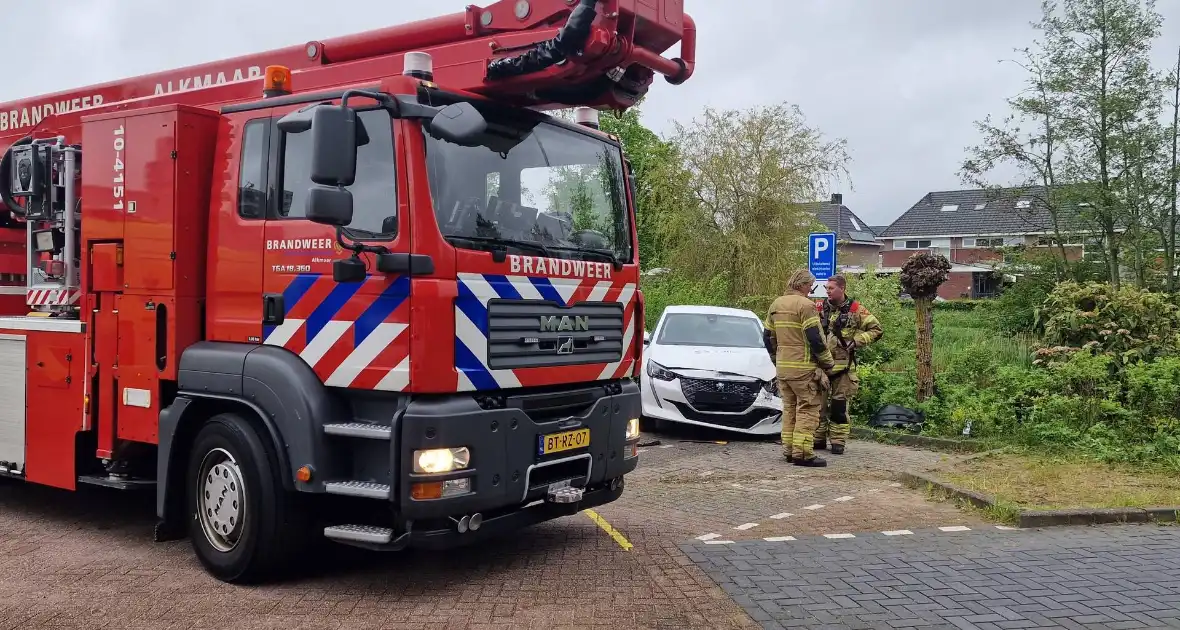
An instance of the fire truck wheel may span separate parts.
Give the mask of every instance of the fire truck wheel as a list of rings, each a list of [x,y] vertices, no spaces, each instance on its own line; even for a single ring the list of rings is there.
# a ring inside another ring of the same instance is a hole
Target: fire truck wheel
[[[243,417],[232,412],[211,417],[198,432],[192,446],[186,478],[190,536],[196,555],[207,571],[219,579],[230,583],[249,583],[268,579],[285,568],[285,561],[297,555],[300,530],[295,524],[302,520],[290,495],[282,488],[275,451]]]

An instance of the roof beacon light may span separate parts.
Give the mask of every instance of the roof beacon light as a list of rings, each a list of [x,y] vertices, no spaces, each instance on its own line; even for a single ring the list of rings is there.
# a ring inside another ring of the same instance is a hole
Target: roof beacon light
[[[403,75],[426,81],[433,81],[433,62],[431,57],[428,53],[417,51],[404,53],[404,66]]]
[[[575,120],[577,124],[589,127],[595,129],[599,129],[599,113],[596,109],[588,107],[577,107],[574,112]]]
[[[267,67],[264,74],[263,97],[267,98],[291,94],[291,72],[287,67],[283,66],[274,65]]]

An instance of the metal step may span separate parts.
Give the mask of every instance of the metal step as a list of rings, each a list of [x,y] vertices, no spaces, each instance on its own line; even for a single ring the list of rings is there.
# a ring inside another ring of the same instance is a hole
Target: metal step
[[[352,437],[387,440],[391,438],[392,431],[392,427],[384,425],[379,425],[364,423],[353,422],[349,423],[326,424],[323,428],[325,434]]]
[[[325,491],[332,494],[377,499],[389,499],[391,491],[390,485],[373,482],[353,481],[325,482]]]
[[[392,541],[394,533],[392,529],[366,525],[345,524],[326,527],[324,531],[324,536],[329,539],[338,541],[382,545],[388,544]]]
[[[78,477],[77,482],[81,484],[91,485],[123,490],[151,490],[155,489],[157,484],[155,480],[126,477],[119,477],[108,475],[84,475]]]

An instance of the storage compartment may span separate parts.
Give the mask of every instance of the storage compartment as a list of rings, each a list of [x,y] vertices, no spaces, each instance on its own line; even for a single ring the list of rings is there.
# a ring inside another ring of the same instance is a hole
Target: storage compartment
[[[0,333],[0,468],[13,469],[18,472],[25,466],[25,435],[26,339],[23,335]]]

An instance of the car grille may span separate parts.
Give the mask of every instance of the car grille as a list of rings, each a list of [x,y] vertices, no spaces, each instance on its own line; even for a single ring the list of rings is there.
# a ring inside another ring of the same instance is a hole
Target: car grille
[[[686,378],[682,377],[680,381],[681,389],[687,401],[696,409],[703,412],[721,412],[736,413],[745,411],[753,404],[761,388],[761,384],[757,382],[749,382]]]
[[[488,303],[488,326],[487,347],[488,367],[495,369],[509,369],[533,367],[549,367],[593,363],[611,363],[620,361],[623,355],[624,310],[622,304],[617,302],[583,303],[566,308],[547,301],[494,299]],[[555,324],[555,330],[545,324]]]

